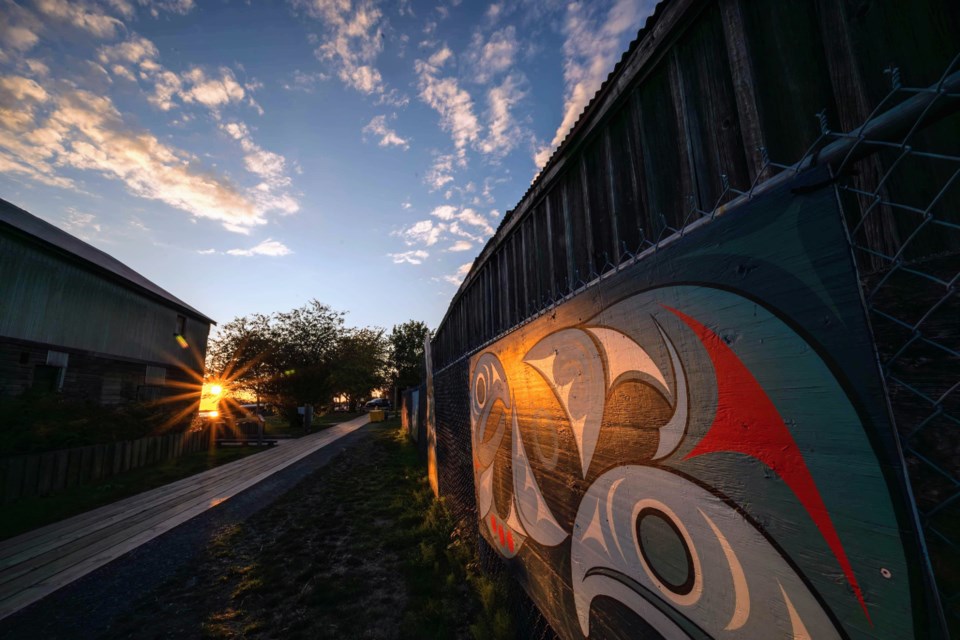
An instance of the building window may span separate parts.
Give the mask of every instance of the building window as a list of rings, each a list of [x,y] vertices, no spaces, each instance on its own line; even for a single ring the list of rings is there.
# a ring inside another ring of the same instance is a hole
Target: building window
[[[33,386],[42,390],[57,391],[61,391],[63,387],[69,356],[66,352],[48,351],[45,365],[36,365],[34,372],[34,381]]]
[[[181,315],[177,315],[176,325],[176,329],[175,333],[184,337],[186,329],[186,320],[185,316]]]

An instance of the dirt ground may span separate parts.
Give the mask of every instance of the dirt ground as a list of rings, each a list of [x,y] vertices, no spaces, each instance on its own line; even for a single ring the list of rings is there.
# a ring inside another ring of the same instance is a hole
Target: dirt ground
[[[105,638],[351,638],[471,637],[471,623],[482,608],[456,559],[469,556],[449,552],[459,546],[449,517],[433,501],[414,450],[390,424],[376,431],[298,485],[284,497],[243,524],[218,530],[196,562],[159,588],[141,597],[133,612],[116,621]]]

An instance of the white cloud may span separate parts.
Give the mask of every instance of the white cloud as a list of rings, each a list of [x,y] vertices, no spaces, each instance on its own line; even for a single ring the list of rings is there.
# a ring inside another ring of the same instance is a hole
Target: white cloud
[[[296,213],[299,209],[299,203],[288,191],[292,184],[292,180],[287,174],[287,162],[284,156],[264,149],[253,141],[249,128],[243,122],[230,122],[219,126],[222,130],[239,143],[244,153],[243,160],[245,168],[261,180],[254,191],[253,196],[264,208],[276,210],[285,214]]]
[[[563,140],[585,107],[611,71],[617,58],[621,53],[623,35],[629,32],[636,33],[642,18],[652,13],[655,3],[649,0],[616,0],[605,17],[592,3],[572,3],[568,4],[564,29],[566,37],[564,45],[564,76],[565,84],[564,117],[550,143],[539,148],[534,157],[537,168],[543,168],[553,151]]]
[[[384,95],[386,87],[381,74],[374,65],[383,47],[383,13],[369,0],[362,0],[354,5],[348,0],[296,0],[295,4],[303,9],[310,16],[324,22],[325,35],[314,53],[320,61],[330,63],[334,71],[344,84],[362,93]]]
[[[458,222],[454,222],[448,226],[448,231],[453,235],[464,238],[476,243],[482,243],[485,239],[484,237],[466,229]]]
[[[525,78],[519,74],[511,74],[498,86],[490,89],[488,93],[488,115],[489,123],[487,136],[479,145],[480,151],[494,158],[502,158],[515,148],[518,142],[522,137],[520,129],[511,112],[514,107],[525,97],[526,93],[522,88]]]
[[[444,46],[444,47],[433,54],[428,59],[428,64],[434,67],[439,68],[443,66],[446,62],[452,58],[453,54],[449,47]]]
[[[0,79],[0,103],[19,104],[27,119],[14,123],[0,118],[0,171],[18,174],[49,184],[72,188],[73,182],[59,174],[65,169],[87,171],[122,182],[131,193],[140,197],[160,201],[197,217],[214,220],[235,231],[246,231],[255,226],[265,224],[270,213],[289,213],[298,207],[289,196],[257,187],[244,189],[200,165],[196,157],[163,142],[149,131],[134,128],[125,122],[109,97],[71,88],[61,94],[51,93],[51,86],[37,87],[21,78],[6,76]],[[264,163],[263,173],[270,174],[269,163]]]
[[[184,74],[183,79],[192,86],[181,94],[181,99],[186,103],[197,102],[211,109],[215,109],[232,102],[239,102],[244,98],[245,94],[244,88],[237,82],[231,70],[225,67],[220,69],[220,77],[208,77],[202,69],[196,67]]]
[[[452,173],[455,157],[452,155],[440,155],[435,158],[433,165],[425,174],[424,181],[430,188],[430,192],[438,190],[454,180]]]
[[[392,258],[394,263],[398,264],[409,263],[407,264],[420,265],[425,259],[429,257],[429,252],[422,250],[414,250],[401,253],[391,253],[386,255]]]
[[[456,252],[467,251],[473,248],[473,244],[471,242],[464,240],[459,240],[449,247],[447,250],[451,252]]]
[[[198,250],[195,252],[201,255],[210,255],[215,254],[217,253],[216,249],[212,248],[208,248],[210,249]]]
[[[145,7],[154,18],[159,17],[160,13],[164,12],[184,15],[190,12],[195,6],[194,0],[137,0],[141,7]]]
[[[85,31],[99,38],[112,38],[124,26],[122,22],[116,18],[105,14],[99,7],[80,0],[36,0],[34,4],[37,10],[47,17],[70,25],[77,29]]]
[[[471,261],[460,266],[457,270],[455,274],[443,276],[443,279],[456,286],[460,285],[468,274],[472,266],[473,262]]]
[[[293,252],[281,242],[270,239],[267,239],[249,249],[231,249],[225,252],[230,255],[249,257],[259,255],[274,257],[280,257],[288,255]]]
[[[469,49],[466,55],[469,65],[473,70],[473,81],[480,84],[486,84],[497,75],[510,69],[513,65],[520,46],[514,26],[510,25],[492,33],[489,39],[484,41],[482,34],[478,32],[474,35]]]
[[[387,119],[385,115],[377,115],[361,130],[365,134],[379,137],[378,145],[382,147],[393,146],[397,146],[401,147],[405,150],[409,148],[409,140],[401,137],[387,125]]]
[[[406,202],[401,203],[401,208],[405,210],[408,210],[412,208],[412,203],[408,201],[404,201]]]
[[[450,133],[456,150],[456,156],[459,164],[464,165],[467,146],[478,139],[481,128],[477,118],[473,111],[473,102],[469,93],[459,87],[455,78],[437,78],[440,68],[427,61],[417,60],[414,65],[417,74],[421,100],[440,114],[441,128]]]
[[[450,205],[442,205],[435,208],[430,214],[442,220],[449,221],[454,219],[457,214],[457,207]]]
[[[480,229],[487,236],[494,234],[494,230],[483,216],[471,208],[465,208],[455,217],[461,222],[472,225]]]
[[[105,65],[112,63],[125,63],[131,65],[136,65],[146,60],[157,60],[159,53],[153,42],[146,38],[132,33],[127,40],[118,44],[100,47],[97,51],[97,57],[100,62]]]
[[[30,73],[35,76],[42,77],[49,75],[50,71],[49,66],[40,60],[34,59],[26,59],[24,62]]]
[[[155,83],[153,96],[148,97],[148,101],[163,111],[167,111],[173,109],[176,105],[172,98],[180,93],[182,87],[182,83],[179,77],[174,73],[170,71],[163,70],[156,74],[154,78]],[[146,76],[148,72],[141,72],[141,76]]]
[[[81,239],[88,240],[95,235],[101,232],[101,225],[96,222],[96,216],[92,214],[79,211],[70,206],[67,210],[67,219],[63,222],[63,226],[68,232],[81,238]]]
[[[308,93],[313,92],[318,84],[329,79],[329,75],[319,72],[311,73],[303,72],[298,69],[294,71],[291,82],[287,82],[282,85],[284,89],[294,91],[302,91]]]
[[[39,34],[44,28],[43,23],[30,11],[9,0],[0,4],[0,61],[5,61],[9,59],[11,53],[23,53],[34,47],[39,41]]]
[[[442,224],[436,224],[431,220],[422,220],[399,233],[407,245],[422,244],[426,246],[432,246],[438,242],[440,235],[447,228]]]
[[[0,42],[5,46],[18,51],[26,51],[33,47],[39,40],[39,36],[33,31],[26,27],[18,26],[4,25],[0,30]]]
[[[258,87],[257,83],[248,84],[246,88],[238,82],[232,70],[226,67],[222,67],[212,74],[199,67],[194,67],[180,75],[166,69],[149,56],[139,60],[139,78],[153,83],[153,92],[148,101],[165,112],[178,107],[178,102],[185,105],[196,104],[204,106],[212,112],[215,117],[219,117],[222,108],[232,104],[246,104],[263,115],[263,111],[248,92]],[[124,50],[101,49],[101,55],[108,56],[137,55],[142,50],[138,47],[131,47]]]
[[[431,215],[448,224],[444,230],[461,237],[475,242],[479,242],[493,234],[494,230],[484,216],[471,208],[461,208],[450,205],[441,205],[434,208]],[[475,228],[479,231],[469,231],[462,226],[465,224]]]

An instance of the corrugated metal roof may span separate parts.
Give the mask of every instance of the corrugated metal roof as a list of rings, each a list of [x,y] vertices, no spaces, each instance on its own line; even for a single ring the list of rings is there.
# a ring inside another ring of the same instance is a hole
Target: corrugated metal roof
[[[90,245],[49,223],[0,198],[0,228],[9,227],[46,247],[63,254],[100,275],[104,275],[140,293],[144,293],[192,316],[212,324],[217,324],[211,319],[106,253]]]

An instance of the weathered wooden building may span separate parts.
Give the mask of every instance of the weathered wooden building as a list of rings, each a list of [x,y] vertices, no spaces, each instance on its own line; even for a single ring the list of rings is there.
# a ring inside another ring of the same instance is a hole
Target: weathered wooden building
[[[158,399],[184,392],[183,384],[196,384],[198,395],[208,334],[214,321],[107,254],[4,200],[0,200],[0,396],[15,396],[29,390],[59,391],[66,396],[107,404]]]
[[[528,636],[593,637],[747,638],[960,638],[958,575],[960,472],[955,433],[960,416],[957,267],[960,262],[960,3],[939,1],[664,0],[656,10],[554,154],[475,260],[432,340],[438,487],[463,523],[476,527],[484,563],[517,579],[541,615],[528,615]]]

